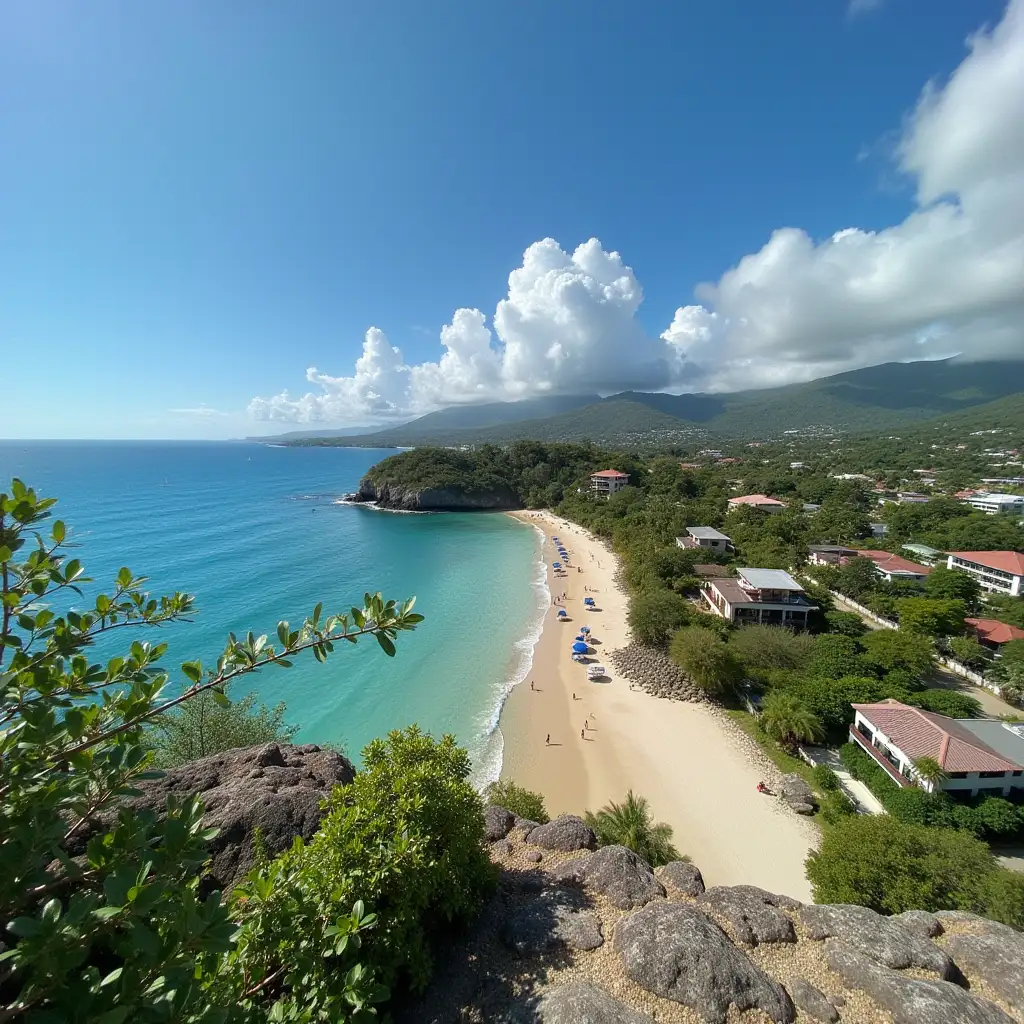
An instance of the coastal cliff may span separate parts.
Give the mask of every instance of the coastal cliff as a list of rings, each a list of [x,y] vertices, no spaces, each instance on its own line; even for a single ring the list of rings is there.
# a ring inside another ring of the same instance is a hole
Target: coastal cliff
[[[513,486],[475,453],[435,449],[415,449],[388,458],[372,467],[361,480],[358,491],[349,497],[349,501],[374,503],[381,508],[407,511],[469,511],[480,510],[503,511],[522,507],[523,501]]]
[[[484,491],[467,490],[457,486],[413,488],[385,480],[378,485],[367,475],[360,483],[360,489],[348,500],[358,502],[373,502],[381,508],[410,511],[510,510],[521,507],[521,502],[511,489]]]

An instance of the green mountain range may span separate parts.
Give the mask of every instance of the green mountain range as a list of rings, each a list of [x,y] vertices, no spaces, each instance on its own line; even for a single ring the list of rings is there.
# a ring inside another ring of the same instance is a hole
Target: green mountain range
[[[288,443],[393,446],[501,443],[524,438],[546,441],[588,439],[598,443],[672,442],[708,436],[733,437],[774,437],[785,431],[828,428],[850,432],[891,431],[920,421],[953,416],[1024,391],[1024,361],[969,362],[943,360],[908,363],[889,363],[781,387],[714,395],[623,392],[602,399],[594,395],[554,396],[514,403],[499,403],[443,409],[398,427],[342,438],[288,438]],[[1007,414],[1012,418],[1014,405],[1010,401]]]

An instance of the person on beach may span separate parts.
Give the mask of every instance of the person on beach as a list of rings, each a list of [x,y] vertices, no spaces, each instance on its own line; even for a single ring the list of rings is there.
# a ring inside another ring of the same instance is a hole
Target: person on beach
[[[550,745],[550,734],[547,734],[545,742],[546,745]]]
[[[585,739],[585,732],[582,728],[581,730],[581,740],[584,739]]]
[[[531,685],[531,691],[534,691],[535,689],[534,681],[531,680],[530,687]]]

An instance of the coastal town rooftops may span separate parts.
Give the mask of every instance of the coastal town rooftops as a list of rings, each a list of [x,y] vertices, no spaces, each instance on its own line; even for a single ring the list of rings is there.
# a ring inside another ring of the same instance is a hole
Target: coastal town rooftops
[[[1020,576],[1024,576],[1024,554],[1013,551],[954,551],[948,553],[955,558],[974,563]]]
[[[786,503],[762,494],[754,494],[750,495],[740,496],[728,499],[728,504],[732,505],[771,506],[784,507]]]
[[[628,479],[628,474],[618,471],[609,469],[595,472],[591,474],[591,479],[595,478],[616,479]]]
[[[759,590],[770,590],[803,592],[804,588],[787,571],[776,569],[748,568],[738,568],[737,573],[750,587]]]
[[[853,708],[874,727],[882,732],[892,744],[913,760],[925,757],[934,758],[946,772],[1000,772],[1024,769],[1024,738],[1001,721],[987,720],[957,720],[906,705],[891,699],[874,704],[852,704]]]
[[[822,544],[813,544],[808,546],[809,552],[813,552],[843,554],[847,554],[853,556],[860,554],[859,550],[842,545]]]
[[[1024,639],[1024,630],[994,619],[982,618],[965,618],[965,623],[975,631],[980,639],[996,644],[1002,644],[1017,640]]]
[[[698,576],[704,578],[717,578],[715,579],[728,578],[730,575],[730,570],[726,566],[710,563],[698,563],[693,565],[693,572]]]
[[[858,554],[873,561],[880,570],[889,573],[920,575],[927,575],[931,572],[931,568],[911,561],[893,553],[883,551],[861,550]]]
[[[687,534],[696,539],[716,540],[729,542],[731,538],[714,528],[705,526],[686,527]]]

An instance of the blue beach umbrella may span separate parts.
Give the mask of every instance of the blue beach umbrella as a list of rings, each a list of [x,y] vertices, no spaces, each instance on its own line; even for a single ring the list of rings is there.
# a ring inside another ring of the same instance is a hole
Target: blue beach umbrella
[[[562,563],[560,562],[552,562],[552,567],[556,569],[562,568]]]
[[[595,604],[594,599],[589,597],[584,599],[584,604],[589,607],[593,607]]]
[[[590,633],[591,631],[589,626],[584,626],[580,628],[580,633],[585,635]]]
[[[573,652],[581,654],[587,653],[588,648],[586,643],[580,642],[575,642],[572,647]]]
[[[582,633],[574,639],[578,642],[584,642],[586,641],[586,637]]]
[[[558,611],[558,618],[562,619],[567,617],[567,611],[563,609]]]

